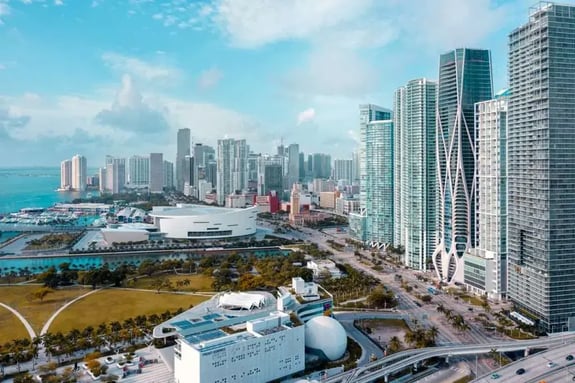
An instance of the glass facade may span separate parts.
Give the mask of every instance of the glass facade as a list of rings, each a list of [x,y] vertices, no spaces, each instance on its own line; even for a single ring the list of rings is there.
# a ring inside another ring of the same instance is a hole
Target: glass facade
[[[458,278],[462,278],[461,259],[465,251],[472,247],[475,235],[474,209],[475,187],[475,144],[474,103],[491,99],[493,94],[492,87],[491,60],[490,51],[464,48],[451,51],[440,56],[436,127],[437,131],[436,156],[437,155],[439,198],[438,245],[434,253],[433,260],[439,278],[451,282]]]
[[[394,181],[395,185],[394,196],[394,244],[405,246],[405,264],[414,269],[427,270],[436,245],[437,213],[437,173],[435,152],[436,148],[435,136],[436,132],[435,112],[437,83],[424,79],[411,80],[405,87],[399,88],[395,93],[394,112],[395,170]]]
[[[575,7],[543,3],[531,10],[528,22],[509,34],[509,70],[510,92],[508,118],[508,256],[509,260],[508,295],[521,313],[535,320],[540,329],[551,333],[575,329],[575,228]]]
[[[364,136],[366,157],[365,172],[362,182],[364,186],[366,215],[365,221],[366,241],[373,246],[381,247],[386,244],[393,243],[393,212],[394,174],[393,167],[394,163],[393,122],[390,120],[369,122],[366,126]]]

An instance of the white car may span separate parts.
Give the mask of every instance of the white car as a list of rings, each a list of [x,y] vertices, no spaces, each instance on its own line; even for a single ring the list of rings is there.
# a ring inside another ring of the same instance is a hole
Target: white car
[[[551,368],[555,367],[555,363],[551,361],[550,360],[547,364],[548,369],[549,368]]]

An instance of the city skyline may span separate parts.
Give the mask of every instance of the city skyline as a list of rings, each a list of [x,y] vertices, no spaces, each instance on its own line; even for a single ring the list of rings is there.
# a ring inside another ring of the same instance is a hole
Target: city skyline
[[[247,139],[255,151],[268,152],[284,137],[288,142],[299,142],[301,151],[336,153],[353,150],[359,138],[354,128],[356,105],[371,102],[388,107],[392,105],[393,90],[413,78],[424,77],[436,80],[438,54],[459,46],[475,46],[493,50],[495,88],[506,86],[506,32],[518,23],[524,4],[519,0],[503,2],[443,0],[442,7],[430,3],[389,5],[367,0],[356,2],[331,1],[311,6],[292,0],[292,4],[218,0],[198,3],[174,2],[161,6],[152,2],[131,1],[119,4],[106,1],[75,3],[64,1],[4,1],[0,2],[0,43],[6,48],[0,55],[0,82],[4,85],[0,97],[0,162],[3,166],[53,164],[80,151],[90,158],[103,158],[106,153],[121,153],[131,143],[137,153],[163,152],[170,161],[175,158],[175,132],[182,128],[191,128],[193,141],[212,145],[225,136]],[[250,28],[243,11],[262,21],[257,29]],[[91,34],[104,19],[109,28],[105,34]],[[39,32],[38,27],[45,22],[59,27]],[[472,28],[469,21],[477,17],[488,20]],[[53,151],[39,153],[38,146],[49,144]],[[397,60],[382,60],[392,54]],[[245,89],[250,89],[250,97],[244,97]],[[430,20],[444,20],[437,25]]]

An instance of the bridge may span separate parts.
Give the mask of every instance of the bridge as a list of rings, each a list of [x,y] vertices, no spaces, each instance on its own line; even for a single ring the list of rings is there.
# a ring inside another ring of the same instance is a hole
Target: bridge
[[[390,376],[405,369],[413,367],[416,368],[425,360],[438,357],[442,357],[449,360],[449,357],[482,354],[486,354],[495,349],[499,352],[507,352],[523,350],[527,352],[529,349],[538,348],[548,348],[562,345],[562,344],[575,342],[575,334],[570,334],[563,337],[549,337],[523,341],[509,341],[495,342],[483,344],[472,344],[444,346],[409,350],[404,351],[391,355],[370,363],[364,366],[347,371],[324,380],[327,383],[346,383],[350,382],[359,383],[367,383],[372,382],[377,379],[384,378],[387,383]]]

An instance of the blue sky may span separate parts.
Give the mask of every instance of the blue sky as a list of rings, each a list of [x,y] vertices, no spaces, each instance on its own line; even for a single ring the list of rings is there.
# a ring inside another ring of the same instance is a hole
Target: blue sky
[[[90,167],[103,164],[105,154],[120,156],[162,151],[169,160],[175,156],[176,129],[190,127],[194,141],[213,145],[219,137],[246,138],[255,151],[272,152],[282,136],[286,143],[297,142],[305,152],[326,152],[337,158],[348,158],[356,146],[359,103],[369,102],[392,108],[393,90],[418,76],[436,79],[439,53],[462,46],[492,49],[495,88],[506,86],[507,33],[527,19],[528,9],[534,2],[526,0],[211,0],[0,0],[0,166],[54,165],[78,152],[87,155]]]

